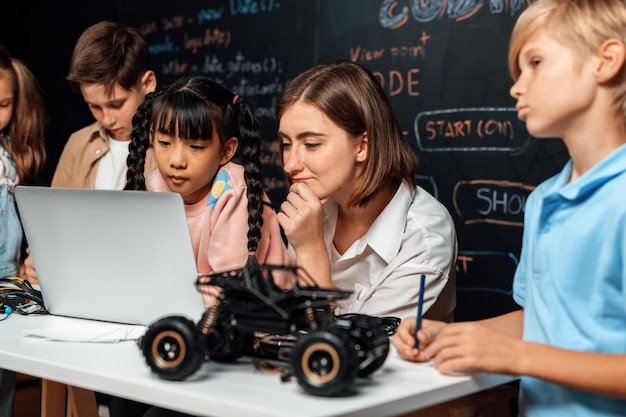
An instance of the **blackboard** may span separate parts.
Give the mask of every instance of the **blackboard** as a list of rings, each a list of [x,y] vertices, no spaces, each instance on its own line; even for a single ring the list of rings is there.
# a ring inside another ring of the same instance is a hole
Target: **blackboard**
[[[275,98],[289,80],[309,67],[335,59],[349,59],[363,64],[376,74],[388,94],[407,137],[421,161],[416,176],[419,183],[445,205],[454,217],[459,241],[457,319],[473,319],[491,316],[518,308],[511,298],[512,279],[519,257],[523,227],[524,203],[529,192],[540,182],[558,172],[569,157],[564,147],[558,140],[532,138],[518,119],[509,92],[512,82],[507,69],[507,51],[509,35],[516,18],[530,2],[522,0],[248,0],[179,1],[132,0],[120,2],[120,20],[139,28],[150,45],[152,64],[162,85],[183,74],[200,73],[214,78],[239,94],[253,100],[263,127],[263,157],[266,186],[272,200],[278,205],[286,194],[273,115]]]

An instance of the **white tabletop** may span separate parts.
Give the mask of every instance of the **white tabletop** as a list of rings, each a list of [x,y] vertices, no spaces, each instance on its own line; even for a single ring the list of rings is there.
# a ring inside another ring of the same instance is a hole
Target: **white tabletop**
[[[319,417],[342,416],[376,417],[398,415],[513,381],[511,377],[492,374],[480,374],[472,376],[443,376],[429,364],[416,364],[400,360],[392,349],[383,367],[367,378],[356,380],[354,395],[339,398],[317,397],[305,393],[294,378],[283,383],[278,373],[257,370],[247,359],[234,364],[207,363],[188,380],[175,382],[162,380],[150,372],[141,352],[134,341],[99,343],[52,341],[24,335],[29,331],[86,321],[52,316],[21,316],[14,314],[0,323],[0,367],[63,383],[192,414],[216,417],[248,415],[274,417]]]

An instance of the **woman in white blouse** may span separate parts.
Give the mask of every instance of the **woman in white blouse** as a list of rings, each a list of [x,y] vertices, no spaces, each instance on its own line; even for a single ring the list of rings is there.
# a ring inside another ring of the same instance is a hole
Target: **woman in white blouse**
[[[431,195],[416,184],[414,176],[417,158],[407,141],[383,89],[371,72],[361,65],[346,61],[339,61],[310,68],[290,82],[277,101],[276,110],[284,168],[291,185],[278,218],[298,262],[321,287],[337,287],[354,291],[351,298],[340,301],[337,313],[362,313],[377,316],[394,316],[402,318],[416,313],[422,273],[426,278],[423,309],[425,317],[451,322],[456,301],[455,272],[457,245],[454,223],[447,209]]]

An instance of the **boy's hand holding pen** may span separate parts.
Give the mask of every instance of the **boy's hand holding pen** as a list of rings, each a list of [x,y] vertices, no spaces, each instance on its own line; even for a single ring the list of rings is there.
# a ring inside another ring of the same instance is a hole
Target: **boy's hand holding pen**
[[[420,343],[418,339],[418,333],[422,327],[422,323],[425,283],[425,275],[422,274],[420,278],[420,289],[418,301],[417,314],[415,317],[408,317],[402,320],[397,330],[396,334],[392,337],[392,342],[399,356],[404,359],[412,361],[423,362],[428,360],[423,351],[424,346],[420,347]],[[429,322],[429,325],[433,325],[437,326],[436,322]],[[446,323],[441,323],[442,327]],[[429,333],[433,329],[429,329]]]

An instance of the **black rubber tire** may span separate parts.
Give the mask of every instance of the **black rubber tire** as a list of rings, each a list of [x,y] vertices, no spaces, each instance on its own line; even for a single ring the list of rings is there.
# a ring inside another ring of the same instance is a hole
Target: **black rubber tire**
[[[153,372],[163,379],[170,380],[183,380],[197,371],[200,367],[204,358],[202,351],[197,344],[197,332],[195,324],[187,318],[179,316],[169,316],[161,319],[150,325],[141,340],[141,346],[146,362]]]
[[[290,360],[293,374],[302,388],[310,394],[318,396],[338,396],[346,394],[354,382],[358,368],[355,355],[353,354],[354,348],[353,344],[344,333],[330,330],[317,330],[300,336],[296,342]]]

